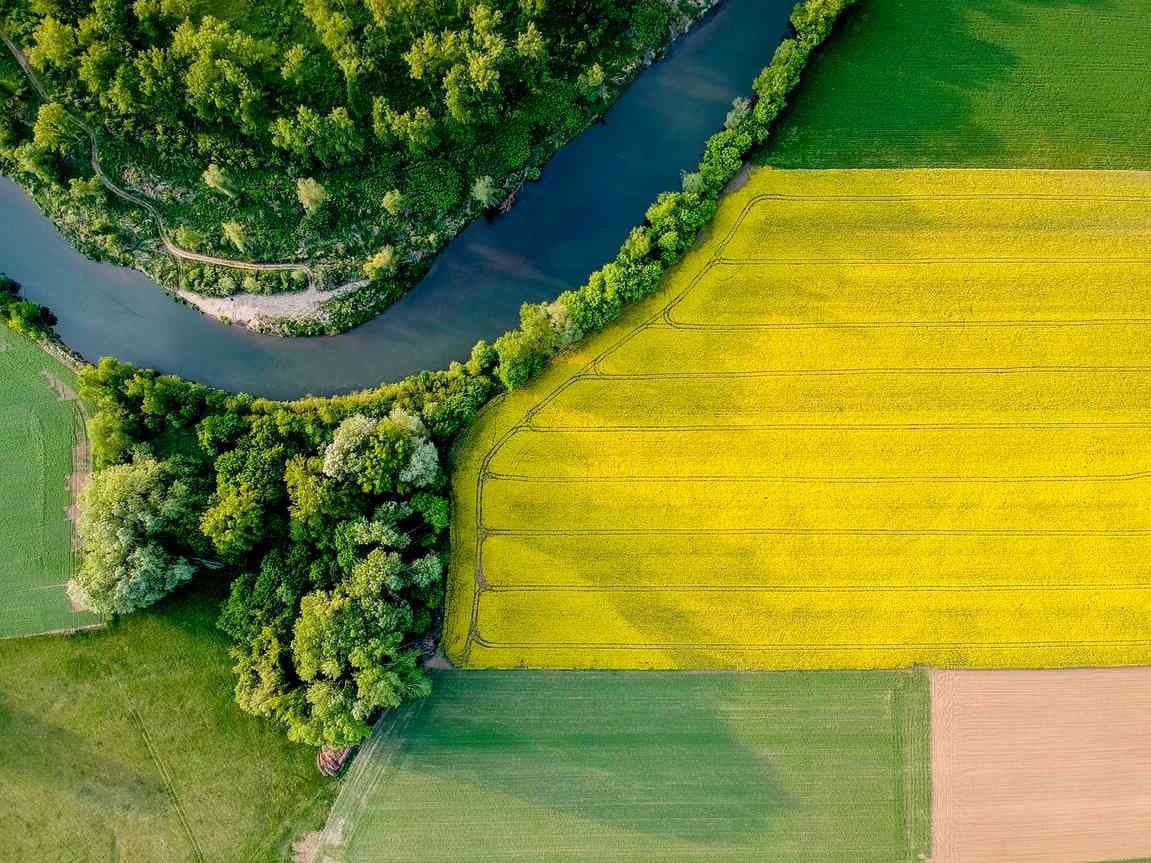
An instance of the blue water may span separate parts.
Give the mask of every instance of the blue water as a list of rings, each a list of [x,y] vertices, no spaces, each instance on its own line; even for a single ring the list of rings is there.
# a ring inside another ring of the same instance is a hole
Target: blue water
[[[305,339],[264,336],[218,322],[172,300],[141,273],[88,260],[72,249],[15,183],[0,177],[0,269],[23,284],[27,297],[50,307],[59,317],[58,331],[66,343],[88,359],[108,355],[231,390],[279,398],[346,392],[397,379],[418,370],[442,368],[466,356],[477,339],[492,339],[517,323],[520,303],[542,301],[583,282],[588,274],[610,258],[659,192],[679,188],[681,170],[694,168],[706,138],[720,127],[734,97],[744,95],[784,34],[793,0],[725,0],[721,7],[634,81],[603,119],[561,150],[543,170],[540,182],[524,185],[513,210],[492,222],[476,221],[449,244],[420,284],[376,320],[341,336]]]

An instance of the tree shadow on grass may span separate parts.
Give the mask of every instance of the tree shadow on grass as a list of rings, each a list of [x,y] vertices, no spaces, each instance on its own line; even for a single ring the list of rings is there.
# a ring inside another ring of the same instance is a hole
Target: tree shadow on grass
[[[792,168],[955,166],[1012,164],[1016,144],[1004,129],[991,126],[973,107],[973,96],[1005,83],[1016,72],[1020,59],[1011,49],[982,37],[974,23],[980,15],[1023,28],[1036,26],[1035,9],[1082,8],[1085,14],[1103,13],[1113,0],[901,0],[862,0],[847,10],[828,43],[814,55],[766,147],[756,157],[757,163]]]
[[[434,776],[480,804],[484,794],[536,810],[654,837],[671,837],[701,846],[752,847],[781,815],[798,805],[786,789],[769,751],[773,716],[754,700],[744,697],[742,676],[652,672],[448,672],[436,673],[434,694],[402,736],[404,770]],[[533,841],[563,845],[564,837],[523,836],[526,851]],[[756,724],[756,711],[762,711],[763,725]],[[493,810],[493,821],[506,817]]]
[[[30,801],[27,810],[51,817],[59,817],[60,801],[70,800],[99,810],[109,815],[155,816],[169,811],[170,801],[161,779],[151,767],[143,771],[99,751],[102,745],[98,738],[85,736],[50,723],[28,712],[16,709],[5,703],[0,694],[0,740],[4,741],[0,775],[7,790],[18,793],[22,787],[40,789],[49,788],[53,798]]]

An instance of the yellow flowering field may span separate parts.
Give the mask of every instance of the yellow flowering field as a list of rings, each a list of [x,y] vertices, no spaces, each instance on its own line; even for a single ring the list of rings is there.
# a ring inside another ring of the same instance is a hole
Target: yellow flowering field
[[[560,357],[536,383],[491,405],[455,450],[453,549],[444,643],[452,661],[471,667],[742,668],[873,668],[920,664],[991,667],[1151,663],[1151,178],[1138,172],[930,170],[762,171],[725,199],[708,238],[668,276],[660,293],[628,311],[621,321]]]

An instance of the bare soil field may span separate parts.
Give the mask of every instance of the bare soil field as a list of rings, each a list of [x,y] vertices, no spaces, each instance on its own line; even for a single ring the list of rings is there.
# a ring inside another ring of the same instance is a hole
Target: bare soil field
[[[1151,668],[1135,668],[1016,671],[932,671],[933,863],[1081,863],[1151,856]]]

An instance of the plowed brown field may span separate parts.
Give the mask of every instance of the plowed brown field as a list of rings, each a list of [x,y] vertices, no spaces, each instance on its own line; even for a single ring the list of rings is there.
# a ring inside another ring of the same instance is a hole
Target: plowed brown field
[[[1034,671],[932,671],[933,863],[1064,863],[1141,858],[1151,855],[1151,668],[1038,670]]]

